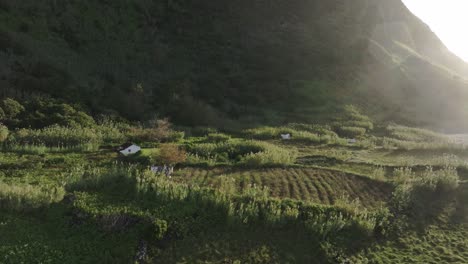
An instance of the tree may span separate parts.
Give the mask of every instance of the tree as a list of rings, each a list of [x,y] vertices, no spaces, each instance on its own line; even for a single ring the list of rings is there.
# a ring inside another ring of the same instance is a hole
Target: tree
[[[174,144],[163,144],[160,146],[160,150],[159,152],[155,157],[156,160],[158,160],[163,163],[169,165],[175,165],[181,163],[185,161],[187,156],[186,151],[179,147],[178,145]]]
[[[6,118],[11,119],[13,119],[21,113],[25,111],[25,108],[20,103],[15,100],[10,98],[7,98],[2,101],[2,107],[5,114]]]

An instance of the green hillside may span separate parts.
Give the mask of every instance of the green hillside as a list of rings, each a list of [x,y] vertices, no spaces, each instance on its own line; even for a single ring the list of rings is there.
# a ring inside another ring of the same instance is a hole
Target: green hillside
[[[468,66],[448,51],[427,26],[413,16],[399,0],[385,1],[358,0],[353,2],[341,0],[325,1],[315,0],[285,1],[241,1],[231,2],[210,0],[191,2],[174,0],[158,1],[137,0],[93,1],[4,1],[0,1],[0,96],[26,100],[36,96],[47,96],[77,105],[90,114],[112,114],[135,120],[145,120],[156,116],[169,116],[177,123],[222,125],[226,117],[235,120],[251,120],[252,115],[258,122],[311,121],[327,117],[343,103],[355,104],[378,120],[389,121],[449,130],[462,130],[468,113],[464,101],[468,98],[466,78]]]
[[[468,263],[468,146],[465,134],[468,128],[468,65],[450,52],[426,25],[409,12],[400,0],[191,0],[0,0],[0,264],[33,263],[141,263],[217,263],[221,264],[346,263]]]

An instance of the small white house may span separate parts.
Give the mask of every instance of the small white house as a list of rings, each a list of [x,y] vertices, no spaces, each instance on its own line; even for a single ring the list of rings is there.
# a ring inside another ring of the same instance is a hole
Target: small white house
[[[290,140],[291,138],[291,134],[289,133],[285,134],[281,134],[281,138],[284,140]]]
[[[126,156],[132,155],[138,153],[140,150],[141,152],[141,147],[138,146],[138,145],[131,143],[127,143],[119,147],[118,151],[123,155]]]
[[[354,139],[348,139],[348,144],[356,144],[357,142],[357,140],[353,138]]]

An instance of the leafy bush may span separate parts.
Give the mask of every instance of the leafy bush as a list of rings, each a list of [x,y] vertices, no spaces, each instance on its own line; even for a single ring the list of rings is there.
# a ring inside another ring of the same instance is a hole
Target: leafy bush
[[[25,107],[15,100],[10,98],[7,98],[3,100],[1,106],[5,114],[6,118],[11,119],[15,118],[21,113],[24,111],[25,111]]]
[[[439,194],[444,194],[449,193],[454,191],[458,188],[460,179],[456,168],[452,167],[446,167],[440,170],[435,171],[429,166],[420,178],[421,184],[425,185],[431,188],[435,192]]]
[[[176,132],[172,130],[170,122],[166,118],[161,120],[157,120],[151,121],[147,127],[140,126],[134,127],[130,127],[126,128],[125,134],[127,138],[134,142],[140,143],[149,142],[159,142],[176,141],[182,139],[184,136],[184,134],[180,132]]]
[[[36,98],[25,103],[26,110],[21,114],[20,118],[19,127],[28,128],[42,128],[54,125],[58,125],[68,127],[92,127],[96,124],[93,118],[76,106],[74,106],[52,99]]]
[[[431,167],[427,167],[420,177],[408,170],[403,174],[408,174],[412,178],[405,177],[408,179],[398,186],[393,194],[391,205],[395,212],[400,213],[425,221],[430,220],[439,215],[439,214],[446,206],[454,195],[459,183],[459,177],[456,169],[451,167],[446,167],[441,170],[435,171]],[[431,205],[426,204],[431,200]]]
[[[153,225],[154,231],[153,229],[155,239],[160,240],[164,237],[167,232],[168,226],[168,225],[167,221],[159,219],[157,219],[153,221]]]
[[[393,177],[395,181],[400,183],[413,180],[416,176],[416,175],[410,167],[401,167],[403,168],[398,168],[394,169],[393,173]]]
[[[8,137],[9,133],[9,131],[7,127],[0,123],[0,143],[4,142]]]
[[[187,156],[186,152],[182,148],[177,145],[173,144],[162,144],[160,147],[159,153],[155,154],[154,159],[159,161],[164,164],[170,165],[174,165],[185,162],[187,158]]]

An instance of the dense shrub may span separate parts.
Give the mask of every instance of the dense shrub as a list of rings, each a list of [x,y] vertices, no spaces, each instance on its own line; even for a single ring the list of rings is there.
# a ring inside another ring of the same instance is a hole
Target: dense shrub
[[[181,131],[172,131],[168,136],[166,140],[169,142],[177,142],[182,141],[185,137],[185,132]]]
[[[176,141],[184,138],[184,134],[180,132],[176,132],[172,130],[171,125],[167,119],[161,120],[156,120],[149,122],[148,127],[140,126],[132,127],[128,127],[125,132],[124,132],[127,138],[134,142],[140,143],[149,142],[159,142]]]
[[[185,162],[186,158],[187,160],[187,155],[185,151],[179,146],[175,144],[162,144],[160,147],[159,152],[155,154],[154,159],[159,161],[163,164],[172,165],[174,165]]]
[[[161,240],[166,234],[168,229],[168,225],[167,221],[159,219],[155,219],[152,224],[153,226],[154,238],[157,240]]]
[[[392,209],[397,213],[401,213],[425,221],[430,220],[437,216],[447,205],[454,196],[459,184],[459,177],[456,169],[449,167],[436,171],[429,167],[420,175],[417,175],[408,169],[398,171],[400,178],[405,178],[404,182],[397,186],[391,202]],[[428,201],[431,201],[431,205],[428,207]]]
[[[25,111],[20,117],[19,127],[28,128],[42,128],[54,125],[57,125],[71,127],[92,127],[96,124],[93,118],[83,111],[79,109],[79,107],[70,105],[53,99],[36,98],[25,103]]]
[[[2,101],[1,106],[5,114],[6,118],[11,119],[15,118],[21,113],[26,110],[25,109],[25,107],[15,100],[10,98],[7,98]]]
[[[4,142],[8,137],[9,133],[9,132],[8,128],[4,125],[0,123],[0,143]]]

